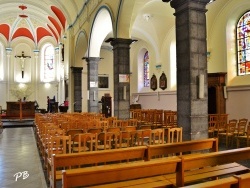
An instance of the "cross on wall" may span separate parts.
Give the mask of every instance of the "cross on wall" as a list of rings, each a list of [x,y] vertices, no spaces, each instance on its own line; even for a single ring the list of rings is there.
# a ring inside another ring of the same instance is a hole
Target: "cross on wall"
[[[26,56],[24,55],[24,51],[22,51],[22,54],[18,56],[16,54],[15,58],[19,58],[21,66],[22,79],[23,77],[24,79],[24,63],[26,59],[27,58],[31,58],[31,56]]]

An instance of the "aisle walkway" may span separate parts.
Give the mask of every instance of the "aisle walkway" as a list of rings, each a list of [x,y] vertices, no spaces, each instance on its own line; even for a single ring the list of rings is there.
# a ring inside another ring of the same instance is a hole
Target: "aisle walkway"
[[[1,188],[47,188],[42,167],[41,164],[39,154],[36,145],[35,136],[34,138],[33,128],[29,127],[25,127],[23,128],[5,128],[2,134],[0,134],[0,176]]]

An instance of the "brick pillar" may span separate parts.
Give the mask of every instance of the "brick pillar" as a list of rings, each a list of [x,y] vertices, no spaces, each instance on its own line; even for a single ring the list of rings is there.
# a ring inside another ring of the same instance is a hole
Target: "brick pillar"
[[[74,86],[74,112],[82,112],[82,69],[84,68],[80,67],[71,67],[72,72],[73,74],[74,84],[73,88]]]
[[[135,41],[130,39],[115,38],[111,38],[106,41],[106,42],[110,42],[113,47],[113,53],[114,75],[114,116],[115,116],[120,119],[126,119],[130,118],[130,80],[128,79],[127,81],[122,78],[128,76],[129,78],[130,74],[130,44]]]
[[[207,50],[206,33],[206,5],[211,0],[171,0],[170,6],[175,9],[176,23],[176,41],[177,63],[177,109],[178,115],[177,117],[178,125],[183,127],[183,140],[195,140],[209,137],[208,136],[208,101],[207,92],[208,88],[207,81],[207,59],[206,54]],[[162,0],[165,2],[170,0]]]
[[[98,63],[100,60],[100,58],[98,57],[88,57],[86,60],[88,64],[87,63],[88,72],[87,79],[89,95],[88,106],[88,112],[94,112],[98,113],[99,112],[98,105]]]

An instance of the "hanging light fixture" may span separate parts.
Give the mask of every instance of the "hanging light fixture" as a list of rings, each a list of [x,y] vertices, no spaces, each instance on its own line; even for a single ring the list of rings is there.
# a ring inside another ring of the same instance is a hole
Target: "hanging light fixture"
[[[23,13],[19,14],[19,17],[23,18],[27,18],[28,17],[24,12],[25,9],[27,9],[27,5],[26,7],[23,3],[22,5],[17,6],[23,11],[21,12]]]

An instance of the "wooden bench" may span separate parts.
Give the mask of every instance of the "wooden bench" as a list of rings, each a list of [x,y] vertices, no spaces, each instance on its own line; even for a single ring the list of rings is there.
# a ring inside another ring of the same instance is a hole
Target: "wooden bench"
[[[190,141],[179,143],[166,144],[156,145],[152,145],[148,146],[146,153],[145,151],[146,160],[148,161],[153,157],[151,156],[160,155],[165,155],[175,153],[179,153],[183,151],[186,152],[191,152],[205,150],[214,151],[218,151],[218,141],[215,137],[210,139],[198,140],[194,141]],[[119,186],[120,187],[124,185],[124,186],[129,184],[131,188],[132,187],[137,187],[137,183],[140,187],[143,181],[144,185],[146,182],[148,187],[150,185],[149,184],[153,186],[161,184],[164,185],[164,180],[166,180],[162,177],[155,177],[153,178],[144,178],[140,180],[132,180],[128,181],[127,180],[125,184],[122,182],[109,184],[107,185],[111,187],[115,187]],[[162,179],[162,182],[160,183],[159,179]],[[157,183],[154,182],[157,181]]]
[[[238,179],[236,177],[230,176],[232,177],[228,177],[219,179],[206,182],[202,183],[195,184],[187,186],[181,187],[184,188],[205,188],[203,187],[210,188],[219,188],[217,187],[224,188],[230,188],[234,186],[234,187],[238,187]]]
[[[208,139],[198,140],[189,141],[174,143],[165,144],[153,145],[148,145],[147,152],[146,160],[150,160],[155,157],[162,156],[167,156],[170,154],[175,154],[180,155],[183,153],[188,152],[186,153],[199,152],[214,152],[218,151],[218,139],[216,138],[212,138]]]
[[[132,163],[123,163],[119,164],[90,167],[68,170],[62,170],[62,176],[63,188],[74,187],[80,186],[83,187],[90,186],[94,185],[107,184],[107,188],[112,187],[110,183],[114,182],[125,181],[125,185],[131,187],[127,181],[140,178],[147,178],[152,179],[155,177],[162,185],[164,181],[164,186],[173,184],[163,177],[160,178],[160,175],[171,173],[175,173],[177,168],[177,164],[182,160],[176,156],[172,157],[155,160],[147,161],[143,161]],[[142,181],[141,188],[147,182]],[[137,186],[139,181],[136,181]],[[157,184],[157,181],[153,182]]]
[[[234,174],[246,173],[250,169],[235,162],[250,159],[250,147],[247,148],[244,148],[228,150],[224,151],[208,153],[193,155],[183,155],[179,158],[181,158],[181,162],[178,167],[176,175],[176,178],[167,177],[165,178],[170,179],[170,181],[178,187],[184,186],[184,184],[188,183],[195,182],[209,178],[214,178],[227,175]]]
[[[127,162],[137,160],[144,160],[145,153],[147,148],[146,146],[141,146],[137,147],[119,149],[116,149],[100,151],[96,151],[79,153],[64,154],[54,155],[52,157],[52,164],[51,169],[50,184],[52,187],[56,187],[56,181],[62,179],[62,175],[61,170],[57,170],[60,169],[67,169],[80,166],[104,164],[106,163],[117,162]]]
[[[250,186],[250,173],[244,173],[246,174],[237,175],[233,176],[236,177],[238,180],[238,186],[236,187],[241,188],[249,188]]]
[[[242,188],[249,188],[250,184],[250,173],[246,173],[244,174],[231,176],[231,177],[222,178],[217,180],[210,181],[202,183],[195,184],[187,186],[182,187],[185,188],[205,188],[203,187],[210,188],[219,188],[217,187],[224,188],[229,188],[233,187]]]

